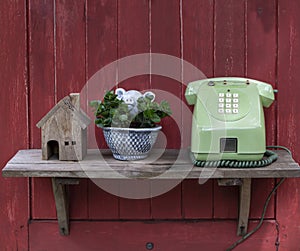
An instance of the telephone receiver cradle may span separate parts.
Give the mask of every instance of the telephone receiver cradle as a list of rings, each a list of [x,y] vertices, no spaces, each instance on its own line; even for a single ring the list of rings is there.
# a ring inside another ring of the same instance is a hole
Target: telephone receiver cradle
[[[265,127],[264,114],[263,107],[269,107],[274,100],[274,92],[271,85],[263,82],[247,78],[225,77],[220,78],[212,78],[195,81],[188,84],[185,94],[188,104],[196,106],[194,108],[191,137],[191,150],[196,160],[218,160],[222,159],[235,160],[261,160],[266,150]]]

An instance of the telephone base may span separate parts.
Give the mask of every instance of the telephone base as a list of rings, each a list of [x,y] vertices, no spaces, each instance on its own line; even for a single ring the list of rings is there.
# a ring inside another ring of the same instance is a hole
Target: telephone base
[[[247,161],[255,161],[263,159],[264,153],[250,154],[246,154],[228,153],[193,153],[196,160],[209,161],[224,160],[228,160]]]

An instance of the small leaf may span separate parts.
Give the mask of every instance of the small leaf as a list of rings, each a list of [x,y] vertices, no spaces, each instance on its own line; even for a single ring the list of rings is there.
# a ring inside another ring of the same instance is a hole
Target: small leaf
[[[128,120],[128,115],[124,114],[119,117],[120,121],[122,121],[123,122]]]
[[[155,123],[159,123],[161,121],[160,117],[156,114],[152,114],[154,115],[151,117],[151,121],[153,121]]]

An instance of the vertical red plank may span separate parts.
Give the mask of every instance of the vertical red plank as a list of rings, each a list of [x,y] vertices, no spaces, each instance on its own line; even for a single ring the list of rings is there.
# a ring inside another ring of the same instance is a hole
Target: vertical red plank
[[[107,71],[99,77],[93,80],[93,76],[101,69],[110,63],[117,60],[117,0],[93,0],[91,1],[87,1],[87,12],[86,37],[87,41],[86,50],[87,64],[86,68],[87,84],[86,88],[88,101],[95,100],[102,100],[106,91],[109,91],[116,83],[117,67],[112,67],[110,71]],[[88,129],[88,144],[89,148],[97,148],[97,146],[101,148],[107,148],[102,131],[92,124]],[[92,109],[88,109],[92,117],[93,116],[90,111]]]
[[[55,103],[55,73],[54,50],[54,1],[47,1],[31,0],[29,3],[29,59],[30,85],[30,118],[31,126],[30,130],[31,134],[31,142],[30,146],[33,148],[41,148],[41,143],[40,130],[34,125],[52,108]],[[32,218],[55,218],[55,206],[51,188],[51,183],[50,179],[32,179]],[[47,203],[45,203],[45,198],[47,198]]]
[[[24,1],[0,1],[0,8],[1,12],[0,19],[1,34],[0,45],[1,49],[0,60],[1,89],[0,94],[1,106],[0,110],[2,118],[0,125],[0,133],[1,137],[0,146],[1,151],[0,164],[1,169],[12,156],[20,149],[28,147],[29,140],[28,136],[27,111],[28,107],[27,102],[27,81],[26,76],[27,72],[26,63],[26,7]],[[28,232],[27,221],[29,217],[28,204],[28,179],[8,179],[0,178],[0,199],[1,203],[0,212],[1,225],[0,234],[0,242],[1,250],[27,250],[28,244]]]
[[[88,182],[88,191],[89,191],[88,195],[89,206],[90,204],[89,211],[89,219],[101,219],[99,220],[108,219],[118,219],[119,217],[119,201],[118,197],[114,196],[110,194],[98,187],[95,183],[91,182]],[[118,182],[113,180],[109,182]]]
[[[215,180],[214,183],[214,218],[219,219],[236,219],[238,216],[238,210],[239,188],[236,186],[218,186],[217,182]]]
[[[191,0],[193,1],[182,1],[183,39],[183,59],[192,64],[204,73],[208,77],[213,77],[213,1]],[[211,181],[206,182],[205,185],[201,185],[196,181],[187,180],[183,182],[182,197],[183,202],[182,203],[184,215],[185,218],[211,218],[212,216],[213,205],[212,192],[213,187]],[[183,71],[184,79],[191,81],[198,80],[190,78],[191,72],[185,72],[185,67],[183,67]],[[191,129],[189,128],[189,135]]]
[[[264,205],[267,198],[270,193],[275,185],[275,180],[273,179],[252,179],[252,183],[251,198],[250,213],[249,217],[252,219],[257,219],[261,218],[261,217],[263,210]],[[265,216],[265,218],[275,218],[275,196],[272,196],[272,197],[269,203]]]
[[[89,0],[87,3],[87,31],[86,35],[87,43],[86,47],[87,65],[87,79],[90,79],[98,70],[117,59],[117,0]],[[88,211],[90,219],[112,218],[116,219],[119,215],[118,210],[119,206],[118,199],[104,192],[90,181],[88,181]],[[97,84],[88,84],[88,93],[95,93],[98,99],[102,99],[107,87],[111,84],[111,75],[116,75],[116,69],[113,69],[113,72],[107,72],[110,76],[102,79],[97,79]],[[93,124],[89,128],[89,147],[97,147],[90,142],[95,141],[95,130]],[[101,135],[99,146],[101,147],[105,147],[104,139]],[[100,130],[96,133],[103,134]],[[106,201],[110,203],[101,203]]]
[[[121,58],[141,53],[149,53],[150,51],[149,17],[149,5],[148,1],[130,0],[118,0],[118,58],[121,59]],[[150,85],[150,80],[148,75],[142,75],[124,81],[119,86],[125,89],[135,89],[140,90],[149,89]],[[139,62],[135,65],[132,65],[132,67],[139,67],[141,64],[150,70],[150,56],[145,59],[145,62]],[[119,78],[126,77],[126,69],[118,67],[118,74]]]
[[[300,75],[300,67],[299,63],[300,47],[299,49],[300,40],[299,35],[300,23],[298,15],[300,8],[300,4],[297,0],[290,3],[279,1],[279,13],[278,36],[278,116],[278,143],[289,147],[292,151],[296,160],[300,160],[300,155],[298,149],[299,146],[298,141],[299,135],[298,130],[300,114],[297,109],[299,102],[298,98],[300,90],[298,83]]]
[[[173,1],[150,1],[151,11],[151,22],[150,26],[151,38],[151,52],[171,55],[181,59],[181,34],[180,11],[180,0],[175,0]],[[155,75],[151,75],[151,88],[163,90],[170,94],[174,95],[180,99],[182,96],[182,85],[177,81],[166,77]],[[177,128],[181,126],[181,121],[175,121],[170,118],[165,118],[162,122],[163,132],[165,133],[167,141],[167,148],[172,148],[176,149],[180,148],[180,135],[177,134],[178,130]],[[181,74],[181,65],[178,65],[173,71],[177,76],[179,71]],[[174,113],[181,112],[180,107],[171,107]],[[152,66],[161,63],[152,59]],[[166,73],[169,67],[165,65]],[[172,132],[166,128],[173,128]]]
[[[276,76],[276,59],[277,47],[276,34],[277,30],[276,25],[277,18],[276,17],[276,2],[271,0],[267,1],[262,0],[246,1],[246,75],[247,77],[263,81],[272,84],[275,88]],[[263,205],[268,194],[272,189],[275,181],[271,179],[259,179],[252,182],[252,201],[255,201],[255,206],[251,207],[250,217],[256,218],[261,216]],[[270,109],[265,109],[266,125],[266,137],[268,145],[274,145],[276,141],[276,116],[275,118],[276,100]],[[266,217],[274,217],[274,197],[269,205]]]
[[[178,185],[174,188],[166,193],[156,197],[152,198],[151,205],[151,210],[152,218],[155,219],[178,219],[182,218],[182,212],[181,205],[182,207],[181,194],[182,187],[180,183],[179,185]]]
[[[151,53],[158,53],[167,54],[181,58],[181,41],[180,4],[180,0],[176,0],[172,1],[150,1],[151,15],[151,22],[150,26],[151,38]],[[181,218],[181,184],[167,193],[152,199],[152,218]],[[172,79],[160,76],[153,75],[151,78],[151,89],[161,89],[181,99],[182,97],[182,87],[180,83]],[[180,148],[180,136],[176,135],[177,127],[181,125],[181,121],[174,121],[168,118],[165,118],[162,124],[164,133],[165,133],[167,140],[167,148]],[[172,111],[181,113],[180,107],[170,107],[174,110]],[[178,69],[174,69],[174,71],[181,71],[181,66],[178,64]],[[151,61],[153,64],[159,63]],[[171,131],[170,128],[174,128]]]
[[[208,77],[213,77],[213,33],[213,1],[197,0],[192,0],[190,1],[183,1],[182,4],[183,36],[183,59],[187,61],[192,64],[199,69]],[[193,79],[190,81],[197,80],[198,79]]]
[[[182,205],[183,215],[185,219],[198,219],[196,218],[205,219],[211,219],[213,215],[213,211],[212,207],[213,203],[213,182],[211,179],[204,184],[199,184],[198,180],[185,180],[182,184]]]
[[[214,29],[214,72],[216,77],[227,76],[244,76],[245,72],[245,10],[244,1],[224,0],[215,1]],[[214,192],[214,218],[236,218],[238,210],[238,189],[235,187],[219,187],[215,181]]]
[[[269,83],[275,88],[276,76],[276,59],[277,47],[276,34],[277,30],[276,23],[277,20],[276,15],[276,3],[273,1],[254,0],[256,1],[246,1],[246,43],[247,47],[246,54],[246,76],[255,79]],[[265,110],[266,114],[266,123],[267,141],[269,145],[275,144],[275,135],[276,129],[275,116],[276,100],[270,109]]]
[[[56,15],[56,58],[56,80],[57,100],[61,99],[70,93],[80,92],[85,83],[85,55],[86,57],[85,50],[86,49],[85,42],[85,37],[86,33],[85,26],[85,0],[78,0],[74,1],[66,0],[57,0],[55,5],[56,9],[55,11]]]
[[[214,68],[216,77],[227,76],[244,76],[245,62],[245,40],[244,42],[245,31],[244,27],[245,19],[244,1],[226,0],[216,0],[215,3],[215,19],[214,23],[215,31],[214,29],[215,34],[214,41],[215,49]]]
[[[38,121],[52,108],[55,103],[55,77],[54,46],[54,8],[53,1],[47,1],[31,0],[29,3],[29,50],[30,84],[30,93],[31,97],[30,104],[31,109],[30,113],[31,117],[31,147],[36,148],[41,148],[41,139],[40,130],[35,126]]]
[[[55,10],[56,16],[55,23],[56,27],[55,31],[56,43],[55,59],[56,65],[56,90],[57,100],[61,99],[70,93],[80,92],[85,83],[85,57],[86,53],[85,48],[85,0],[78,0],[74,1],[66,0],[56,1]],[[70,186],[70,218],[88,218],[87,199],[87,180],[82,180],[79,185],[74,186]]]
[[[300,113],[298,113],[300,89],[299,85],[300,73],[300,19],[299,20],[300,5],[299,1],[286,1],[278,0],[278,15],[278,92],[278,144],[286,146],[292,150],[294,159],[299,162],[300,161],[299,144],[299,140]],[[300,184],[299,179],[289,179],[278,189],[277,204],[277,218],[280,228],[280,247],[284,250],[298,250],[300,245],[299,237],[300,233],[299,225],[300,219],[300,205],[299,198]]]
[[[118,0],[118,58],[122,58],[128,56],[140,53],[149,53],[150,51],[149,17],[149,5],[148,1],[132,0]],[[133,219],[142,218],[150,218],[150,199],[128,199],[120,198],[120,218],[129,218]],[[149,89],[150,85],[149,75],[143,75],[125,80],[118,86],[125,88],[125,90],[130,89],[135,89],[140,90]],[[138,67],[142,64],[150,69],[150,57],[146,57],[145,62],[140,62],[136,65],[132,65],[132,67]],[[127,64],[124,68],[118,67],[118,74],[119,78],[126,77],[126,72]]]

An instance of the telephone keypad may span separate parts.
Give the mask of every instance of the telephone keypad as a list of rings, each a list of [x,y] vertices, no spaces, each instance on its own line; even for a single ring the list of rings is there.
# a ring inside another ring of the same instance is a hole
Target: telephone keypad
[[[226,93],[218,93],[219,99],[218,108],[219,106],[218,113],[221,114],[225,114],[223,113],[230,114],[238,114],[239,112],[239,94],[237,93],[232,93],[228,92]],[[224,107],[225,109],[225,110],[223,109]]]

